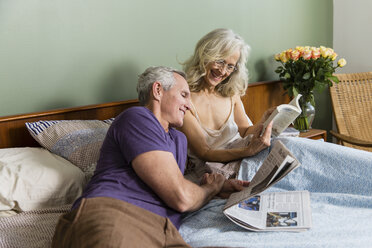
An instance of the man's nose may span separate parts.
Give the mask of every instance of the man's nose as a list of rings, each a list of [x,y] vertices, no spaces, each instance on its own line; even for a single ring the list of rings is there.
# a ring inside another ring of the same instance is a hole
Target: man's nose
[[[185,106],[188,111],[191,107],[191,100],[192,99],[188,98],[185,105]]]

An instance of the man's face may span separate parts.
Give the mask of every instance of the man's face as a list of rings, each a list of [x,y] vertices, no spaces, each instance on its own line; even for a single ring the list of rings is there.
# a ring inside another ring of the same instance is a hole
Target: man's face
[[[189,87],[185,79],[180,75],[174,72],[174,75],[176,82],[168,91],[164,91],[164,95],[163,93],[161,108],[163,120],[169,123],[170,126],[181,127],[183,123],[184,116],[186,112],[190,107],[190,92]]]

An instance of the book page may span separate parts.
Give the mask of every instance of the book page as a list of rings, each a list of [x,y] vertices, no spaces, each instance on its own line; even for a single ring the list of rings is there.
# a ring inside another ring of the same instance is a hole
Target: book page
[[[286,106],[279,106],[279,114],[276,115],[273,120],[272,136],[278,136],[295,120],[301,112],[296,111],[291,108],[289,108]]]
[[[301,96],[302,97],[301,93],[300,95],[299,93],[297,96],[290,101],[291,102],[287,104],[294,106],[296,108],[301,110],[301,108],[299,104],[299,100]]]
[[[272,136],[278,136],[295,120],[302,111],[298,103],[299,99],[302,95],[298,93],[297,97],[292,100],[289,104],[285,104],[279,105],[276,109],[264,123],[263,126],[264,126],[261,135],[263,134],[268,124],[272,121],[273,121],[272,133]]]

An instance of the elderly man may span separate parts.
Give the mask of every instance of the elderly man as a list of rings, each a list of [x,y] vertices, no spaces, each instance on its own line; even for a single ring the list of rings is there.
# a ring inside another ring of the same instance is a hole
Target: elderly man
[[[223,176],[218,174],[206,174],[201,185],[197,185],[183,178],[187,155],[187,144],[186,137],[180,132],[174,128],[182,126],[185,113],[189,108],[190,102],[190,91],[183,72],[164,67],[149,67],[139,78],[137,88],[139,101],[142,106],[130,108],[116,117],[109,130],[103,143],[100,156],[95,173],[82,195],[74,204],[71,212],[61,217],[56,229],[52,246],[59,247],[189,247],[178,233],[182,213],[199,209],[213,197],[220,194],[225,196],[237,190],[241,190],[245,182],[233,180],[225,180]]]

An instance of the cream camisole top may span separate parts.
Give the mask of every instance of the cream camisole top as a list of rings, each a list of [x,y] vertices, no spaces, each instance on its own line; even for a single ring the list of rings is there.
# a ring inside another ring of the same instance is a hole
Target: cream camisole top
[[[208,145],[211,149],[222,149],[227,148],[236,142],[242,139],[238,131],[238,127],[234,119],[234,105],[231,97],[231,106],[230,113],[225,123],[221,127],[220,129],[216,130],[205,127],[201,122],[196,108],[191,101],[191,106],[193,110],[194,115],[201,127],[204,133],[205,138]],[[189,176],[190,177],[186,176],[189,180],[194,181],[198,180],[203,173],[205,173],[204,166],[206,162],[201,160],[188,148],[188,167],[185,175],[190,174]],[[247,116],[250,126],[252,123]]]
[[[234,120],[234,105],[232,101],[232,98],[230,98],[231,102],[230,114],[225,122],[220,128],[221,129],[216,130],[205,127],[203,125],[200,120],[197,110],[193,104],[191,102],[191,105],[194,111],[195,115],[195,117],[204,131],[205,138],[208,145],[211,149],[219,149],[224,148],[229,144],[238,138],[240,138],[240,135],[238,131],[238,127]]]

